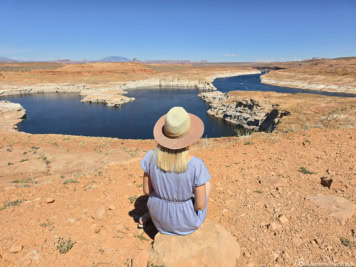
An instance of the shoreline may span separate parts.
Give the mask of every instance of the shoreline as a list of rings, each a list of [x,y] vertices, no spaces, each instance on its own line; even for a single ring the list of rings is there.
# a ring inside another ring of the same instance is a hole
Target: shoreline
[[[296,80],[292,81],[288,81],[273,79],[268,78],[264,77],[269,73],[262,75],[261,76],[261,83],[277,86],[285,87],[302,89],[307,90],[315,90],[334,93],[340,93],[355,94],[356,96],[356,88],[354,87],[348,87],[339,85],[331,84],[326,84],[314,83],[306,81],[300,81]]]
[[[229,71],[219,72],[210,76],[208,76],[204,79],[186,79],[177,77],[165,78],[154,78],[124,82],[112,82],[101,86],[82,83],[46,83],[29,86],[29,85],[22,86],[0,85],[0,97],[7,96],[43,93],[80,93],[84,90],[96,91],[95,93],[105,90],[111,90],[140,89],[142,86],[148,88],[157,86],[162,88],[179,87],[195,88],[204,91],[215,91],[217,90],[212,83],[216,78],[220,78],[229,77],[252,74],[257,74],[262,73],[258,70],[254,70],[250,71]]]

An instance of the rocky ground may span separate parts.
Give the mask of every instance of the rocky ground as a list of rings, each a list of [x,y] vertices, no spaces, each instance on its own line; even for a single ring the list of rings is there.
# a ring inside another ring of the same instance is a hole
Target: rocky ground
[[[148,229],[147,233],[138,229],[134,219],[145,211],[145,199],[142,195],[142,172],[138,163],[146,152],[155,146],[154,140],[141,141],[54,135],[33,135],[22,133],[11,134],[1,133],[0,138],[1,175],[0,216],[0,266],[26,265],[39,266],[98,266],[105,264],[112,266],[122,266],[130,262],[136,255],[150,246],[153,229]],[[212,176],[213,190],[209,201],[208,218],[223,225],[240,243],[242,253],[237,266],[246,266],[250,264],[274,266],[293,266],[298,259],[307,262],[356,262],[355,216],[351,216],[356,202],[355,179],[356,175],[355,160],[356,135],[354,129],[313,129],[286,133],[258,133],[248,137],[212,139],[204,139],[192,147],[192,153],[204,160]],[[334,210],[322,206],[322,202],[327,203],[327,199],[318,204],[311,198],[319,194],[329,197],[339,197],[346,202],[329,204]],[[330,189],[320,184],[322,176],[333,180]]]

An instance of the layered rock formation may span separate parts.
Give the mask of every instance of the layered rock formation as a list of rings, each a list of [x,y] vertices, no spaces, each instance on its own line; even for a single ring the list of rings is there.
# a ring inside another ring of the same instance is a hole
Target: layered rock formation
[[[289,114],[289,112],[284,110],[280,110],[278,104],[271,104],[258,101],[251,98],[247,99],[239,98],[241,99],[231,98],[229,94],[224,94],[220,92],[210,92],[208,93],[202,93],[198,95],[205,101],[209,103],[209,108],[207,112],[210,115],[224,119],[224,120],[237,125],[241,130],[254,131],[272,132],[276,127],[282,117]]]
[[[227,77],[250,74],[261,73],[257,70],[252,70],[248,71],[230,71],[216,72],[212,75],[209,75],[203,78],[183,78],[178,76],[164,77],[160,77],[140,80],[136,80],[125,82],[111,82],[100,85],[100,89],[97,84],[77,83],[43,83],[32,85],[0,85],[0,96],[16,95],[40,93],[54,93],[58,92],[63,93],[68,92],[73,93],[85,91],[83,93],[95,91],[103,92],[103,86],[105,86],[105,90],[115,90],[122,91],[126,89],[132,89],[145,87],[168,87],[195,88],[204,91],[213,91],[217,90],[212,83],[216,77]]]
[[[287,69],[272,71],[261,76],[261,80],[263,83],[281,86],[324,91],[349,93],[356,94],[356,58],[340,58],[338,59],[319,59],[301,62],[297,65],[286,66]]]
[[[95,103],[102,103],[111,107],[118,107],[125,103],[131,102],[135,100],[134,98],[129,98],[123,95],[126,89],[147,88],[151,87],[168,88],[176,87],[181,88],[194,88],[203,91],[213,91],[217,90],[212,83],[216,77],[225,77],[249,74],[260,73],[258,70],[242,70],[238,71],[225,71],[215,72],[204,77],[194,78],[185,78],[181,75],[161,77],[158,76],[153,78],[123,82],[111,82],[103,84],[71,83],[43,83],[31,85],[18,85],[0,84],[0,96],[19,95],[42,93],[78,93],[81,95],[86,96],[80,101],[84,102]]]
[[[26,111],[25,110],[20,104],[7,101],[0,101],[0,132],[15,131],[17,128],[17,124],[21,122],[25,116],[26,115]]]
[[[284,80],[281,78],[275,77],[277,78],[269,78],[273,75],[267,74],[261,76],[261,82],[267,84],[268,84],[285,87],[290,87],[302,89],[313,90],[318,90],[322,91],[335,92],[352,93],[356,94],[356,87],[350,86],[341,85],[324,83],[320,82],[321,83],[313,82],[312,79],[304,81],[292,80]]]
[[[84,90],[79,93],[85,97],[80,101],[82,102],[97,103],[101,103],[106,105],[110,107],[119,107],[124,104],[130,102],[135,101],[135,98],[131,98],[123,95],[122,94],[127,93],[121,90]]]

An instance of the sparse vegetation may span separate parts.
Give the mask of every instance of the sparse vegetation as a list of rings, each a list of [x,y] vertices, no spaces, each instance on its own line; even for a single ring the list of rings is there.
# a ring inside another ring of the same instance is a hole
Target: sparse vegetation
[[[8,162],[8,166],[10,166],[14,164],[12,162]]]
[[[253,145],[253,142],[249,141],[247,142],[245,142],[244,145]]]
[[[58,253],[64,254],[71,250],[76,242],[73,242],[70,238],[66,240],[65,239],[60,237],[57,241],[56,244],[56,249],[60,252]]]
[[[7,209],[9,207],[19,206],[20,204],[24,202],[24,200],[19,200],[19,199],[17,200],[4,203],[2,207],[0,207],[0,211]]]
[[[10,147],[11,148],[7,148],[7,150],[8,152],[12,152],[12,148]]]
[[[19,179],[10,181],[10,183],[17,183],[15,184],[22,183],[30,183],[37,184],[37,181],[35,181],[31,178],[28,178],[24,179]]]
[[[62,183],[64,184],[75,183],[79,183],[79,181],[73,179],[69,179],[64,182]]]
[[[29,160],[30,159],[23,159],[19,162],[21,163]]]
[[[142,234],[135,236],[142,241],[149,241],[149,239],[144,236],[143,237],[143,232]]]
[[[103,249],[98,249],[98,251],[102,254],[106,251]]]
[[[50,226],[54,224],[54,222],[52,222],[49,220],[48,219],[45,223],[41,223],[40,226],[42,227],[46,227]]]
[[[163,265],[157,265],[153,263],[149,262],[147,263],[147,267],[166,267]]]
[[[132,150],[123,145],[122,144],[121,148],[132,157],[136,156],[136,155],[140,150],[141,149],[137,148],[134,150]]]
[[[352,241],[345,237],[341,237],[340,240],[342,245],[343,245],[350,248],[352,247],[352,248],[356,247],[356,242],[354,241]]]
[[[130,204],[133,204],[137,198],[137,196],[129,196],[128,198],[130,202]]]
[[[308,170],[304,167],[301,167],[297,170],[300,172],[304,174],[309,174],[307,175],[315,174],[315,172],[312,172]]]
[[[244,136],[248,136],[252,134],[252,130],[247,129],[241,126],[238,127],[234,129],[235,134],[237,137]]]

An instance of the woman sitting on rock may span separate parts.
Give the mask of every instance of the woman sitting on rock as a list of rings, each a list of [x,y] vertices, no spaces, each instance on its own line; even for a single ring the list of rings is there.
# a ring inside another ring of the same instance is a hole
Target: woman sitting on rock
[[[182,107],[174,107],[165,115],[158,120],[154,127],[154,137],[158,144],[156,149],[149,151],[141,161],[141,166],[144,172],[143,181],[143,188],[144,194],[149,196],[147,205],[149,211],[139,219],[139,223],[144,225],[150,218],[159,232],[163,234],[174,235],[186,235],[191,233],[198,229],[206,217],[208,200],[211,189],[210,179],[211,177],[203,161],[196,157],[189,155],[189,146],[198,141],[203,134],[204,130],[204,125],[200,118],[192,114],[187,113]]]

